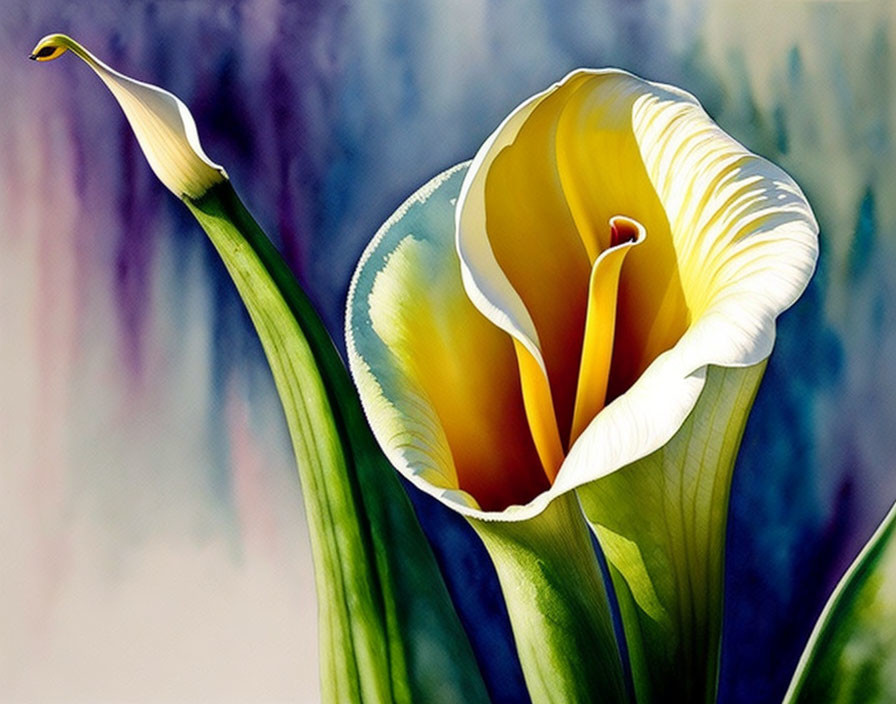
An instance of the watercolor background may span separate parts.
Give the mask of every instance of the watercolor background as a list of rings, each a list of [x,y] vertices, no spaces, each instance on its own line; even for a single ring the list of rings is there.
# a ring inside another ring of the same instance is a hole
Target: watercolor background
[[[894,4],[887,2],[709,2],[705,0],[607,0],[560,3],[506,0],[157,2],[6,1],[0,21],[0,655],[0,701],[315,701],[317,694],[315,599],[299,486],[276,396],[255,334],[209,244],[183,208],[153,177],[113,100],[88,69],[70,57],[42,67],[25,60],[33,42],[49,31],[69,32],[118,69],[177,92],[193,109],[207,153],[227,168],[244,199],[281,248],[339,339],[345,290],[355,261],[376,228],[408,194],[440,170],[469,157],[510,108],[575,67],[616,65],[693,91],[727,132],[790,171],[808,194],[823,229],[819,271],[799,304],[781,318],[777,346],[746,435],[734,485],[728,551],[722,702],[779,702],[804,640],[832,585],[896,496],[896,81]],[[496,702],[526,701],[496,586],[482,551],[463,524],[417,494],[414,498],[474,642]]]

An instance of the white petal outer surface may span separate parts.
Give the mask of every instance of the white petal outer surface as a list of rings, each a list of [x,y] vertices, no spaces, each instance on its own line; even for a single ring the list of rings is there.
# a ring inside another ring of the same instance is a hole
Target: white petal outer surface
[[[593,110],[596,117],[589,122],[587,113],[579,122],[583,130],[607,128],[628,133],[635,141],[639,163],[614,164],[624,184],[626,171],[641,169],[646,175],[664,214],[687,315],[687,327],[674,345],[648,360],[646,368],[595,417],[570,450],[551,489],[526,505],[499,512],[462,511],[493,520],[519,520],[537,514],[554,496],[615,471],[655,451],[669,441],[693,408],[703,387],[707,365],[738,367],[754,365],[771,354],[775,335],[775,318],[798,298],[810,279],[818,255],[818,226],[802,191],[784,171],[749,151],[725,133],[709,118],[693,96],[676,88],[649,82],[619,70],[577,70],[552,87],[522,104],[489,137],[472,162],[464,180],[456,210],[457,246],[465,287],[472,301],[487,318],[532,350],[540,352],[541,344],[525,303],[499,265],[489,241],[484,188],[490,166],[502,149],[509,145],[539,103],[574,80],[578,83],[572,96],[591,89],[598,100],[580,102],[582,111]],[[649,242],[659,237],[651,228],[651,219],[610,204],[598,204],[646,223]],[[584,155],[599,163],[601,153]],[[563,148],[578,144],[576,134]],[[613,181],[605,182],[606,191],[613,192]]]
[[[106,85],[119,103],[153,171],[163,184],[178,197],[186,196],[196,200],[212,186],[226,179],[224,169],[210,160],[201,147],[196,126],[192,116],[182,101],[166,90],[128,77],[111,68],[69,37],[59,34],[44,37],[36,47],[35,54],[43,47],[62,47],[72,51],[88,64]]]

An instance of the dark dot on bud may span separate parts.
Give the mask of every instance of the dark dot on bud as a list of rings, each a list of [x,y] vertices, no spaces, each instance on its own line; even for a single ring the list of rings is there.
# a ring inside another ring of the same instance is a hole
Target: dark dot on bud
[[[34,56],[37,58],[45,58],[50,56],[56,51],[56,47],[50,46],[45,46],[38,51]]]

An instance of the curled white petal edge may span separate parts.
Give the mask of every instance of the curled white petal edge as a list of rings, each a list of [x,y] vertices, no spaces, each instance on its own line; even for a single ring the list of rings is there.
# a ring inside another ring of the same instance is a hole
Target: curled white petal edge
[[[79,56],[101,79],[119,103],[153,171],[162,183],[178,197],[199,198],[214,184],[224,181],[227,177],[223,167],[213,162],[205,153],[200,143],[196,124],[188,108],[177,96],[157,86],[128,77],[107,65],[77,42],[66,35],[52,34],[41,39],[37,46],[49,45],[63,47]]]

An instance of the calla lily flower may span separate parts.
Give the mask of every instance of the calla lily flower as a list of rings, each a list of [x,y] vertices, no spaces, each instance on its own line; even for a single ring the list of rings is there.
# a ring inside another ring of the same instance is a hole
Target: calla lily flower
[[[638,701],[665,696],[655,683],[682,682],[682,702],[714,699],[721,622],[722,556],[731,472],[748,412],[775,337],[775,318],[798,298],[810,279],[818,254],[818,226],[803,193],[787,174],[722,132],[691,94],[614,70],[578,70],[516,108],[484,143],[473,160],[437,176],[407,201],[373,238],[356,271],[348,301],[347,335],[350,365],[374,434],[396,468],[417,486],[471,520],[495,559],[530,688],[544,666],[536,652],[553,627],[546,621],[532,630],[530,607],[518,604],[521,574],[535,580],[534,595],[562,587],[568,596],[582,592],[560,575],[544,581],[544,571],[564,570],[565,560],[532,559],[529,572],[504,564],[518,558],[520,543],[545,545],[544,530],[559,532],[555,544],[577,532],[570,517],[562,531],[553,515],[573,489],[607,557],[620,602]],[[514,536],[515,550],[502,549],[501,533]],[[528,538],[508,526],[534,524]]]
[[[803,193],[786,173],[725,135],[690,94],[616,70],[578,70],[516,108],[488,139],[470,164],[455,167],[423,187],[378,232],[362,257],[350,292],[347,327],[350,363],[374,432],[395,466],[419,487],[461,513],[486,520],[522,520],[538,514],[556,496],[618,470],[665,445],[692,411],[704,385],[708,366],[747,367],[763,361],[773,349],[776,317],[794,302],[808,283],[817,257],[817,224]]]

